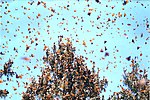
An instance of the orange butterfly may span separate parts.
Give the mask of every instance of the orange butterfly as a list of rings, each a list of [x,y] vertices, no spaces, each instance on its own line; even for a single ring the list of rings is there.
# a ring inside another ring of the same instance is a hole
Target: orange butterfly
[[[32,60],[30,58],[26,57],[22,57],[22,60],[28,61]]]

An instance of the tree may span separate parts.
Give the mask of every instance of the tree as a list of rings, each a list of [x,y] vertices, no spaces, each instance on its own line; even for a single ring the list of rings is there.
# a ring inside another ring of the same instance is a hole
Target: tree
[[[18,76],[16,72],[14,72],[11,68],[14,62],[12,61],[14,60],[9,59],[8,62],[5,63],[3,67],[3,70],[0,70],[0,77],[1,79],[3,75],[6,76],[7,76],[7,80],[9,80],[10,75],[12,77],[14,75],[16,75],[16,79],[17,77]]]
[[[10,59],[6,62],[5,63],[3,66],[3,69],[0,69],[0,84],[4,83],[2,82],[7,82],[8,81],[9,82],[10,81],[10,77],[13,77],[15,75],[18,80],[18,78],[22,79],[22,75],[18,75],[17,72],[16,73],[13,69],[12,71],[12,66],[14,62],[12,62],[14,61]],[[3,89],[2,91],[0,88],[0,98],[4,98],[4,99],[8,96],[9,92],[7,89]],[[7,79],[3,78],[3,76],[7,76]],[[7,85],[9,84],[7,83],[6,83]]]
[[[3,83],[2,76],[4,76],[2,75],[7,76],[7,80],[9,80],[10,75],[11,77],[15,74],[17,74],[11,69],[13,62],[10,58],[9,61],[4,64],[3,69],[3,71],[1,68],[0,73],[0,84]],[[0,89],[0,98],[4,98],[7,97],[8,93],[9,94],[8,90],[5,89],[3,90]]]
[[[120,85],[121,89],[121,91],[119,92],[114,92],[114,94],[108,99],[115,100],[149,100],[150,96],[150,79],[149,81],[147,71],[145,68],[144,70],[140,69],[140,67],[138,63],[136,61],[132,60],[132,64],[129,66],[133,68],[132,69],[131,72],[127,72],[127,71],[124,67],[123,83],[127,88],[128,89],[124,89],[126,88]]]
[[[95,62],[92,61],[93,65],[92,71],[88,69],[87,65],[85,63],[84,57],[82,56],[75,55],[75,47],[72,46],[72,42],[68,38],[66,43],[63,43],[62,40],[63,36],[59,36],[58,46],[57,47],[55,42],[53,45],[52,50],[51,52],[49,48],[47,48],[46,52],[46,56],[43,57],[43,59],[46,64],[45,68],[41,70],[43,71],[41,77],[40,75],[37,82],[35,78],[34,77],[32,81],[28,86],[26,92],[23,92],[23,100],[34,100],[38,98],[38,99],[47,100],[51,100],[60,98],[64,100],[77,100],[81,99],[85,100],[87,98],[91,98],[100,99],[100,94],[102,91],[106,91],[105,89],[108,84],[108,82],[106,78],[104,76],[102,80],[100,80],[99,75],[99,68],[97,72],[95,70]]]

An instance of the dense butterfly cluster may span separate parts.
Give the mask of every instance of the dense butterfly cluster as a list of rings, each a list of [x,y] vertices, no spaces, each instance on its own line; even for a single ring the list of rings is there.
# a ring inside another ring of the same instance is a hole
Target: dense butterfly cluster
[[[62,37],[60,37],[60,40],[57,47],[55,43],[54,44],[53,48],[51,53],[49,48],[48,50],[47,48],[46,54],[47,55],[43,57],[43,59],[47,65],[44,69],[43,68],[42,74],[39,78],[38,81],[34,80],[32,82],[28,87],[26,92],[24,93],[23,94],[23,100],[35,100],[36,96],[38,98],[42,98],[42,100],[49,100],[56,99],[71,100],[76,100],[90,98],[95,98],[100,99],[100,95],[99,95],[102,91],[106,91],[105,89],[108,84],[108,81],[104,76],[102,80],[99,79],[99,70],[96,74],[95,69],[95,62],[93,62],[93,66],[92,71],[88,69],[87,65],[84,63],[85,61],[83,56],[79,56],[75,55],[75,49],[72,45],[71,41],[67,38],[67,43],[63,43],[62,41]]]
[[[132,64],[129,66],[133,68],[132,69],[131,72],[127,72],[127,71],[125,68],[124,71],[123,80],[124,86],[121,86],[120,84],[121,91],[119,92],[114,92],[114,94],[108,99],[113,100],[121,100],[119,99],[126,100],[149,100],[150,96],[150,80],[148,78],[148,74],[146,69],[142,70],[141,68],[140,70],[140,67],[138,63],[134,63],[137,61],[132,60]]]
[[[1,68],[0,73],[0,77],[1,79],[3,75],[7,76],[7,80],[9,80],[9,77],[15,75],[16,73],[11,69],[13,62],[10,58],[9,61],[4,64],[3,69],[3,71]]]

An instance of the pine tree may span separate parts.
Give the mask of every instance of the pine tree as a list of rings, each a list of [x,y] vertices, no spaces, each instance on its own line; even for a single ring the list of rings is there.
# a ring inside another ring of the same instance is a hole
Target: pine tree
[[[90,70],[89,69],[85,63],[85,60],[83,56],[79,56],[75,54],[75,47],[72,46],[72,42],[68,38],[66,43],[63,43],[62,40],[63,36],[59,36],[58,46],[56,46],[56,43],[53,44],[52,51],[49,49],[46,50],[46,56],[43,57],[44,62],[48,65],[43,69],[42,68],[42,73],[37,82],[34,78],[32,81],[29,85],[26,92],[23,93],[23,100],[37,100],[37,98],[41,100],[54,100],[52,99],[61,100],[83,100],[92,98],[98,100],[100,99],[100,94],[102,91],[106,91],[105,89],[108,84],[108,82],[106,78],[104,76],[102,80],[100,80],[99,75],[99,68],[97,72],[95,70],[95,62],[91,62],[94,64],[93,65],[92,71]]]

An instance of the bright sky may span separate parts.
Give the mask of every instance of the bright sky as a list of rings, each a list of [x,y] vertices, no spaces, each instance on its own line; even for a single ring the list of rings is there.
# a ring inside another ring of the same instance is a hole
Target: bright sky
[[[134,59],[136,55],[138,58],[138,62],[143,70],[146,67],[147,71],[150,66],[150,40],[149,38],[150,34],[146,24],[149,24],[150,20],[150,15],[149,11],[150,7],[150,2],[145,0],[139,0],[138,4],[135,0],[133,0],[124,6],[122,5],[123,1],[115,0],[102,0],[101,4],[96,3],[94,0],[89,0],[89,2],[86,0],[68,0],[43,0],[46,4],[46,9],[43,4],[37,5],[37,0],[7,0],[8,2],[6,4],[1,2],[6,0],[1,0],[0,3],[1,8],[0,13],[1,18],[0,31],[0,52],[6,53],[4,55],[0,55],[0,69],[4,69],[3,68],[4,63],[8,61],[9,58],[13,59],[14,63],[12,69],[19,74],[24,74],[23,79],[17,79],[13,77],[10,82],[4,82],[0,85],[0,89],[7,89],[10,93],[6,100],[14,100],[16,99],[21,100],[21,93],[25,90],[23,82],[30,82],[30,77],[38,75],[41,75],[40,67],[44,66],[42,58],[45,54],[43,50],[44,44],[52,48],[53,42],[57,42],[59,35],[63,35],[66,38],[71,38],[74,46],[77,48],[76,55],[82,55],[88,58],[86,62],[89,68],[92,66],[90,60],[96,61],[96,67],[101,68],[100,75],[100,79],[104,76],[109,80],[107,90],[104,94],[107,99],[114,91],[118,91],[121,89],[116,86],[122,84],[119,79],[122,79],[123,67],[127,68],[129,71],[131,68],[130,66],[131,62],[125,59],[130,56]],[[27,62],[21,59],[23,57],[28,57],[33,53],[35,57],[31,58],[31,62]],[[26,45],[32,46],[26,53]],[[87,47],[82,45],[83,41],[87,42],[86,43]],[[17,86],[16,80],[20,83],[20,87]],[[31,5],[27,2],[31,1],[30,2],[34,1],[35,2]],[[108,52],[109,56],[105,57],[105,52]],[[17,48],[18,52],[14,51],[14,47]],[[12,87],[16,87],[17,89],[15,92]],[[3,76],[2,79],[6,81],[6,77]],[[32,70],[28,71],[27,66]],[[89,17],[88,12],[92,12]],[[104,52],[99,52],[103,48]],[[30,28],[31,33],[27,30]],[[33,39],[34,43],[30,44]],[[36,70],[33,66],[37,66]],[[35,41],[36,37],[39,40]],[[39,45],[35,46],[36,42]],[[132,42],[132,38],[133,39],[135,43]],[[93,44],[89,41],[92,40]],[[55,12],[51,11],[55,9]],[[105,44],[104,41],[108,41]],[[105,51],[105,47],[108,49]],[[138,50],[137,47],[141,47]],[[143,37],[140,36],[143,34]],[[111,22],[115,20],[115,22]],[[8,85],[4,84],[8,83]]]

